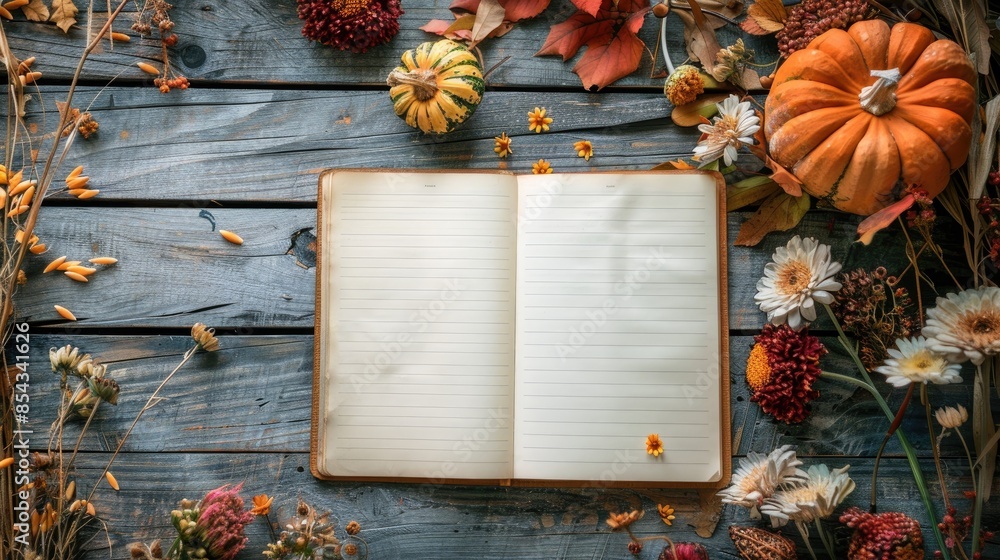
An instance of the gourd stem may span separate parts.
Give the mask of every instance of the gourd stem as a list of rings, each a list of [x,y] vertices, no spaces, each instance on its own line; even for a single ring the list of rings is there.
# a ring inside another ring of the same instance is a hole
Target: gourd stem
[[[426,101],[433,98],[438,93],[437,75],[433,70],[417,69],[407,72],[403,72],[398,69],[394,69],[387,78],[387,83],[390,87],[394,87],[398,85],[408,85],[412,87],[414,91],[414,95],[418,101]]]
[[[862,108],[872,114],[878,116],[885,114],[892,110],[896,104],[896,89],[901,78],[901,74],[898,68],[887,70],[871,70],[871,76],[878,78],[873,84],[862,89],[859,96],[859,100]]]

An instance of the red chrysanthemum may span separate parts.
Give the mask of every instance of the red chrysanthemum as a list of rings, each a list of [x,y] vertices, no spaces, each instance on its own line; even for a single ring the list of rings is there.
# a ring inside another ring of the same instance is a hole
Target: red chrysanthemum
[[[386,43],[394,37],[399,30],[398,19],[402,13],[399,0],[298,0],[298,18],[305,20],[302,31],[305,37],[340,50],[349,50],[356,53],[363,53],[372,48]]]
[[[750,353],[746,369],[746,379],[752,390],[751,400],[758,403],[763,411],[786,423],[799,423],[808,416],[810,409],[808,403],[819,396],[819,391],[813,388],[813,384],[820,374],[819,359],[828,352],[818,338],[808,335],[805,330],[797,332],[784,324],[777,326],[767,324],[761,334],[755,337],[755,344]]]
[[[840,518],[840,522],[855,530],[850,542],[848,553],[848,560],[922,560],[924,556],[924,544],[919,522],[904,514],[896,512],[872,514],[852,506]]]

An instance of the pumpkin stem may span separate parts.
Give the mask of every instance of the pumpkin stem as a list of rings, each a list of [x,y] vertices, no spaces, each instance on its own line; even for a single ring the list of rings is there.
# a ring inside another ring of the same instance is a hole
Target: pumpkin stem
[[[862,89],[859,96],[861,107],[873,115],[880,116],[892,110],[896,104],[896,89],[901,78],[901,74],[898,68],[887,70],[871,70],[871,76],[878,78],[873,84]]]
[[[423,69],[415,69],[409,72],[403,72],[398,69],[394,69],[387,78],[387,83],[390,87],[394,87],[398,85],[408,85],[413,87],[414,95],[418,101],[426,101],[431,99],[438,93],[437,75],[434,71]]]

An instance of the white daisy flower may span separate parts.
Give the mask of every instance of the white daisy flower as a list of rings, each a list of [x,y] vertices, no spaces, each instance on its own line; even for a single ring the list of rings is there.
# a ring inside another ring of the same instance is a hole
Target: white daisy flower
[[[815,303],[829,304],[835,301],[832,293],[841,289],[842,284],[834,280],[834,276],[841,270],[841,264],[832,260],[829,246],[819,243],[813,238],[802,239],[796,235],[783,247],[778,247],[772,257],[773,261],[765,266],[764,275],[757,283],[757,293],[754,298],[760,309],[766,313],[769,322],[776,325],[787,323],[793,330],[799,330],[817,317]]]
[[[804,529],[805,525],[817,519],[824,519],[832,515],[838,506],[855,488],[855,483],[847,474],[850,465],[832,471],[824,464],[809,467],[806,480],[797,485],[780,490],[764,502],[761,511],[770,517],[773,527],[784,526],[789,521],[793,521]]]
[[[792,446],[786,445],[775,449],[767,456],[756,452],[749,452],[746,457],[741,459],[739,467],[733,475],[731,485],[718,493],[724,503],[742,506],[751,509],[753,513],[757,513],[757,509],[765,499],[770,497],[781,484],[789,482],[798,482],[806,480],[806,473],[797,467],[802,465]]]
[[[911,383],[929,383],[939,384],[958,383],[962,381],[959,364],[949,362],[945,356],[934,351],[930,347],[930,341],[921,336],[896,340],[896,348],[887,350],[890,357],[885,360],[883,365],[874,370],[887,376],[886,381],[896,387],[905,387]]]
[[[754,141],[753,136],[760,128],[760,120],[749,101],[740,102],[738,96],[731,95],[721,103],[717,103],[719,114],[711,125],[703,124],[699,125],[699,130],[707,136],[698,142],[694,150],[693,160],[701,162],[702,167],[722,157],[726,166],[732,165],[738,156],[738,149],[745,145],[752,145]]]
[[[940,425],[944,428],[956,429],[965,423],[968,419],[968,412],[961,404],[956,407],[942,407],[935,411],[935,417]]]
[[[951,361],[960,362],[970,360],[977,365],[981,364],[987,356],[1000,354],[1000,287],[982,287],[948,294],[946,298],[937,298],[936,307],[926,310],[926,324],[921,333],[927,337],[930,348],[935,351],[946,355]]]

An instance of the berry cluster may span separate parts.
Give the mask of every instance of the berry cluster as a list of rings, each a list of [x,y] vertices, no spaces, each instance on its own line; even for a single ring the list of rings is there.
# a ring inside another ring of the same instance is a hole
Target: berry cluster
[[[993,265],[1000,267],[1000,216],[997,211],[1000,206],[1000,199],[992,198],[984,194],[977,204],[977,208],[986,223],[986,227],[984,240],[989,250],[989,257]],[[1000,187],[1000,171],[990,171],[987,182],[991,186],[996,187]]]
[[[938,525],[939,530],[945,535],[945,544],[948,549],[953,550],[960,545],[969,536],[973,523],[972,515],[967,515],[961,518],[957,517],[957,510],[953,507],[948,507],[942,520]],[[973,553],[970,558],[974,560],[980,560],[984,557],[981,552],[987,541],[993,538],[994,533],[990,531],[981,531],[979,538],[979,546],[980,552]],[[975,492],[966,492],[966,498],[975,499]],[[944,555],[940,551],[935,551],[934,557],[939,558]]]
[[[826,31],[836,28],[843,29],[862,19],[868,6],[867,0],[805,0],[788,10],[788,15],[784,28],[776,34],[779,50],[783,57],[787,57],[796,51],[806,47],[814,39]]]
[[[844,285],[834,296],[833,310],[846,332],[860,342],[860,359],[868,369],[872,370],[884,361],[897,339],[911,336],[919,327],[913,304],[907,290],[901,286],[897,286],[898,279],[890,275],[883,266],[870,271],[860,269],[840,274],[837,279]]]
[[[865,512],[855,506],[847,510],[840,518],[840,522],[855,530],[849,545],[848,556],[849,560],[922,560],[924,556],[924,543],[919,523],[905,514],[896,512],[887,512],[875,514]]]
[[[188,89],[190,84],[187,78],[183,76],[178,76],[174,78],[167,78],[161,77],[154,79],[154,85],[158,87],[161,93],[169,93],[173,89]]]
[[[906,189],[907,193],[913,194],[915,202],[915,207],[908,211],[906,215],[907,224],[910,228],[920,230],[928,237],[936,219],[936,213],[933,207],[932,199],[924,189],[916,186],[911,186]]]

